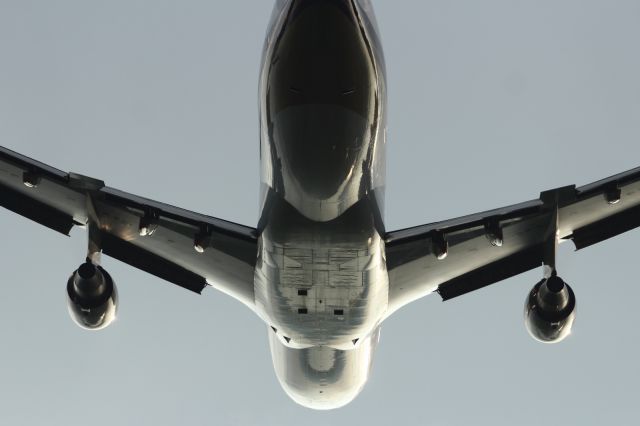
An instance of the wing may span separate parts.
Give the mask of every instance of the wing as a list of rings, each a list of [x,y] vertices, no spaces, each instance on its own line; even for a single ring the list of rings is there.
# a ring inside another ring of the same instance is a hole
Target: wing
[[[106,187],[102,181],[73,173],[66,173],[0,146],[0,205],[63,234],[68,234],[73,226],[88,226],[90,233],[90,252],[100,252],[199,294],[208,283],[253,308],[253,274],[257,250],[256,229],[179,208]],[[193,249],[196,245],[204,252]]]
[[[454,219],[386,233],[386,252],[390,283],[389,314],[406,304],[437,290],[444,301],[554,261],[546,258],[555,250],[556,241],[572,240],[578,250],[640,226],[640,167],[632,170],[581,187],[569,186],[543,192],[538,199],[506,207]]]

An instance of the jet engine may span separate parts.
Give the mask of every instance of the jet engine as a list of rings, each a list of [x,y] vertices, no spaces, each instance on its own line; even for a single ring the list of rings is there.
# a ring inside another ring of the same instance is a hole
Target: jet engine
[[[79,327],[90,330],[98,330],[107,327],[116,318],[117,304],[117,289],[110,275],[101,267],[88,261],[78,268],[70,277],[67,284],[68,307],[70,316]]]
[[[530,335],[535,339],[544,343],[556,343],[561,341],[569,335],[574,321],[576,312],[576,300],[573,290],[559,276],[554,275],[537,283],[530,292],[525,305],[525,325]]]

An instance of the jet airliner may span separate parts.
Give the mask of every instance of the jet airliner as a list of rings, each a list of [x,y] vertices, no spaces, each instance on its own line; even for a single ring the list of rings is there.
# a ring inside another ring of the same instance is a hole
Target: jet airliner
[[[260,217],[254,228],[186,210],[106,186],[102,180],[59,170],[0,146],[0,206],[66,235],[75,225],[87,229],[88,247],[84,260],[67,281],[66,290],[70,317],[84,329],[99,330],[114,322],[117,309],[117,291],[113,279],[100,263],[102,253],[196,293],[211,286],[242,302],[265,323],[276,377],[285,391],[297,404],[316,409],[335,409],[352,401],[366,385],[383,321],[402,306],[435,292],[446,301],[540,266],[542,279],[533,286],[525,301],[525,325],[530,334],[540,342],[557,343],[569,335],[575,318],[576,296],[558,273],[554,259],[558,243],[571,239],[578,250],[640,226],[640,167],[584,186],[567,186],[544,191],[533,200],[457,218],[394,231],[385,230],[384,208],[386,127],[386,93],[385,64],[373,10],[369,0],[277,0],[268,26],[260,75]]]

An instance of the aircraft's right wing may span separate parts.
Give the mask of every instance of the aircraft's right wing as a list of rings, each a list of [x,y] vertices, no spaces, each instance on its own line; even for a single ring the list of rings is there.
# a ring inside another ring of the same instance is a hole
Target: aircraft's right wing
[[[99,180],[59,170],[4,148],[0,146],[0,205],[60,233],[67,234],[76,225],[89,228],[90,240],[94,253],[100,252],[199,294],[208,284],[228,294],[253,308],[253,275],[257,252],[257,234],[255,229],[213,217],[189,211],[107,187]],[[78,260],[83,260],[84,254]]]
[[[572,240],[578,250],[640,226],[640,167],[632,170],[581,187],[569,186],[543,192],[539,199],[459,218],[391,232],[386,235],[386,253],[390,284],[388,315],[405,304],[436,291],[445,301],[540,266],[552,255],[556,240]]]

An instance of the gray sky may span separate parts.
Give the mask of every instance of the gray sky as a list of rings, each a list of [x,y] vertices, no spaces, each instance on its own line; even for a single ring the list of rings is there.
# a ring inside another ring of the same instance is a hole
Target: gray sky
[[[201,298],[107,257],[103,262],[118,284],[121,302],[118,321],[102,333],[83,332],[69,320],[65,305],[65,280],[83,259],[87,235],[79,229],[68,239],[2,209],[0,215],[3,296],[0,300],[0,423],[13,425],[212,424],[387,424],[396,421],[434,425],[636,424],[640,371],[637,259],[640,232],[635,231],[575,254],[570,243],[561,246],[559,270],[578,295],[578,316],[573,335],[561,345],[537,345],[526,333],[521,314],[526,294],[542,274],[536,270],[445,304],[433,295],[404,308],[385,323],[370,382],[354,403],[334,412],[314,412],[293,404],[275,380],[264,325],[239,303],[209,288]],[[392,230],[536,198],[542,190],[574,183],[584,184],[640,165],[640,3],[636,1],[378,1],[375,5],[387,61],[389,96],[389,132],[386,227]],[[0,144],[59,168],[102,178],[109,186],[248,225],[257,223],[258,165],[257,77],[263,37],[272,6],[271,1],[55,1],[0,0]]]

